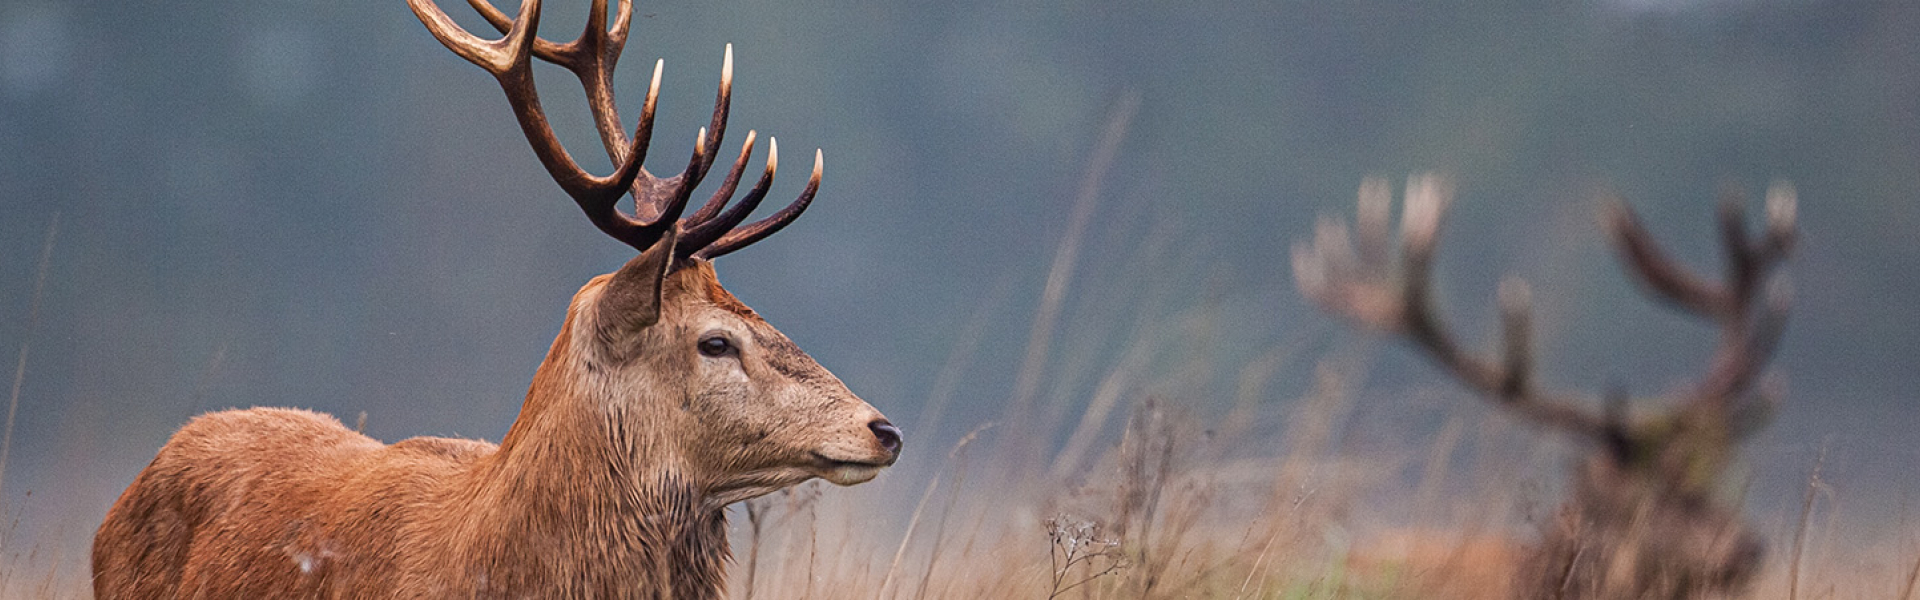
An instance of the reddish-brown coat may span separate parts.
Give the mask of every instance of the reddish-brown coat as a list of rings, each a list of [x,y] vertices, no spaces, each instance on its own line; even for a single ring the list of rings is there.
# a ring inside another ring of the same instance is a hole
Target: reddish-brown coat
[[[723,506],[818,476],[846,485],[865,481],[898,454],[869,429],[883,417],[719,286],[707,262],[693,261],[654,282],[663,287],[657,321],[632,330],[619,325],[637,294],[607,289],[622,283],[614,276],[597,277],[576,295],[565,324],[533,381],[519,417],[499,446],[475,440],[414,438],[387,446],[346,428],[333,417],[299,409],[255,408],[202,415],[178,431],[115,504],[96,536],[93,559],[96,595],[101,598],[376,597],[720,597],[728,561]],[[698,354],[694,343],[716,332],[735,337],[739,352],[730,362]],[[647,268],[645,253],[622,271]]]

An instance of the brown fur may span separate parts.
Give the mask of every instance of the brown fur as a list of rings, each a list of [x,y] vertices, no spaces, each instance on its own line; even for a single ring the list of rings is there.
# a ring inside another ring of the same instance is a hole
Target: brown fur
[[[257,408],[201,415],[177,432],[110,510],[93,543],[94,590],[98,598],[385,597],[417,598],[528,597],[721,597],[728,554],[723,507],[818,476],[849,485],[867,479],[895,458],[868,427],[883,417],[719,286],[708,263],[694,260],[662,278],[652,249],[621,270],[633,277],[602,276],[583,286],[529,391],[519,417],[499,446],[475,440],[415,438],[387,446],[347,429],[330,416],[297,409]],[[717,331],[733,337],[740,351],[732,359],[703,356],[694,344]],[[658,298],[657,321],[634,328],[624,324],[649,296]],[[629,281],[661,286],[660,291],[608,289]]]
[[[1644,425],[1634,429],[1638,450],[1620,455],[1596,452],[1576,468],[1568,496],[1555,518],[1544,524],[1542,538],[1521,570],[1520,597],[1565,600],[1685,600],[1741,596],[1761,568],[1765,542],[1740,515],[1737,502],[1727,497],[1723,473],[1736,450],[1726,435],[1712,430],[1728,418],[1697,408],[1666,426]]]

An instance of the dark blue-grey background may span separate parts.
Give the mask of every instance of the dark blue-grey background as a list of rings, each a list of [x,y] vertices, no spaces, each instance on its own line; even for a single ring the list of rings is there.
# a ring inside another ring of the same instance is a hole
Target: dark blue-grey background
[[[1711,205],[1723,183],[1759,192],[1776,177],[1798,185],[1804,238],[1793,269],[1798,311],[1778,360],[1792,391],[1776,426],[1752,445],[1758,504],[1798,502],[1796,482],[1823,441],[1834,449],[1830,476],[1856,505],[1893,506],[1912,491],[1920,381],[1920,5],[1904,1],[1613,0],[1554,3],[1243,2],[647,3],[639,6],[618,90],[634,114],[653,58],[667,59],[654,164],[679,164],[711,101],[724,42],[736,43],[737,69],[729,157],[748,128],[779,137],[784,153],[775,200],[797,194],[813,147],[826,149],[822,196],[794,227],[719,264],[728,286],[899,423],[921,422],[921,404],[972,321],[980,340],[934,430],[908,432],[912,453],[891,478],[923,476],[954,437],[998,413],[1012,387],[1044,280],[1104,121],[1128,96],[1140,102],[1102,189],[1050,355],[1058,373],[1038,394],[1079,403],[1134,338],[1163,346],[1133,387],[1173,377],[1203,418],[1223,414],[1246,362],[1289,343],[1310,357],[1282,370],[1260,399],[1276,419],[1310,378],[1312,356],[1349,335],[1294,294],[1285,255],[1319,215],[1347,212],[1361,177],[1446,169],[1462,192],[1442,250],[1443,293],[1456,317],[1476,335],[1500,272],[1522,273],[1536,284],[1548,378],[1565,386],[1659,392],[1696,371],[1712,332],[1641,300],[1593,227],[1599,190],[1617,190],[1646,215],[1654,232],[1696,267],[1717,268]],[[23,343],[30,347],[0,505],[44,546],[82,546],[99,516],[173,429],[197,412],[260,403],[329,411],[387,441],[424,434],[496,438],[504,432],[575,288],[630,256],[592,230],[534,161],[492,80],[436,44],[400,1],[121,3],[10,0],[0,4],[0,356],[9,376]],[[549,68],[540,72],[546,104],[576,156],[600,158],[575,82]],[[1438,374],[1402,351],[1386,349],[1369,373],[1377,396],[1437,383]],[[38,323],[28,332],[33,283],[44,234],[60,216]],[[555,2],[545,20],[550,38],[574,34],[585,3]],[[1155,325],[1200,313],[1207,327]],[[480,25],[464,5],[446,5],[466,25]]]

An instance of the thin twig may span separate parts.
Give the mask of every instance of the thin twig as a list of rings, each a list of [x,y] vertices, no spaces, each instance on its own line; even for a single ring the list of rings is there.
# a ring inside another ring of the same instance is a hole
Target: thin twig
[[[1125,553],[1119,549],[1120,543],[1118,539],[1101,539],[1102,528],[1098,522],[1081,521],[1062,515],[1046,521],[1050,541],[1051,589],[1048,599],[1052,600],[1075,588],[1129,566]],[[1090,574],[1070,584],[1066,584],[1075,565],[1083,565]],[[1095,571],[1096,563],[1103,560],[1107,562],[1106,568]]]
[[[1065,480],[1080,470],[1082,459],[1107,421],[1110,414],[1126,393],[1135,375],[1144,369],[1156,356],[1153,330],[1147,329],[1140,332],[1108,374],[1102,378],[1088,402],[1086,409],[1062,448],[1056,455],[1048,473],[1057,480]]]
[[[766,506],[762,499],[757,498],[742,503],[749,523],[749,548],[746,572],[745,594],[744,599],[749,600],[753,599],[758,568],[758,560],[760,548],[763,542],[762,535],[762,528]]]
[[[1280,533],[1276,528],[1267,538],[1262,547],[1243,582],[1235,596],[1236,600],[1246,593],[1247,588],[1258,572],[1270,549],[1274,541],[1279,537]]]
[[[1562,574],[1559,584],[1556,588],[1556,599],[1566,597],[1569,592],[1574,581],[1574,575],[1581,559],[1589,548],[1588,544],[1580,543],[1574,553],[1568,560]]]
[[[1011,272],[1004,273],[982,300],[975,302],[973,312],[955,340],[923,404],[913,432],[937,432],[937,426],[979,352],[979,347],[987,329],[1012,295],[1014,287]]]
[[[1116,410],[1122,397],[1142,384],[1139,370],[1166,355],[1163,332],[1177,327],[1181,337],[1197,337],[1183,318],[1170,312],[1171,298],[1184,288],[1165,276],[1135,274],[1163,274],[1183,271],[1178,265],[1187,265],[1178,258],[1180,226],[1174,214],[1155,219],[1143,236],[1130,236],[1136,249],[1130,257],[1115,261],[1121,273],[1106,273],[1102,281],[1119,280],[1117,286],[1087,288],[1083,295],[1089,298],[1127,298],[1119,302],[1094,302],[1075,311],[1078,323],[1114,323],[1106,332],[1086,330],[1063,342],[1078,348],[1128,348],[1122,355],[1109,361],[1090,396],[1080,391],[1100,369],[1105,352],[1069,352],[1049,379],[1050,394],[1039,402],[1037,430],[1049,436],[1062,431],[1068,432],[1047,473],[1056,480],[1066,479],[1076,470],[1067,465],[1084,458],[1089,445],[1106,429],[1108,417]],[[1063,430],[1064,425],[1076,421],[1074,427]],[[1096,311],[1096,305],[1109,305]]]
[[[1810,516],[1818,491],[1821,486],[1820,473],[1826,459],[1828,447],[1823,443],[1820,453],[1810,474],[1792,545],[1789,573],[1789,600],[1797,600],[1798,595],[1802,557],[1806,535],[1809,528]]]
[[[967,470],[963,455],[959,455],[957,451],[949,456],[956,463],[951,467],[955,475],[953,484],[949,486],[948,498],[942,510],[939,522],[935,529],[935,535],[924,572],[914,598],[927,598],[927,590],[946,544],[947,523],[955,510],[965,478]],[[965,438],[970,438],[975,434],[995,425],[992,421],[978,427]],[[969,538],[968,546],[969,550],[974,538]]]
[[[12,384],[10,399],[4,426],[4,433],[0,435],[0,486],[4,485],[4,476],[10,451],[12,435],[29,352],[31,336],[37,324],[46,277],[49,267],[51,254],[58,230],[60,216],[57,211],[50,220],[37,269],[35,283],[31,299],[27,326],[22,335],[21,347]],[[4,501],[4,495],[0,495],[0,501]]]
[[[940,482],[940,476],[937,472],[929,483],[910,518],[907,528],[878,590],[875,598],[885,598],[885,593],[893,581],[896,571],[906,552],[925,508]],[[995,424],[990,422],[979,426],[959,440],[950,451],[945,462],[950,465],[959,453],[975,439],[977,435]]]
[[[1087,226],[1098,203],[1102,185],[1139,105],[1139,93],[1128,92],[1113,108],[1084,176],[1070,213],[1066,230],[1061,235],[1035,317],[1008,407],[1007,418],[1027,422],[1044,372],[1055,327],[1076,265]],[[1030,431],[1013,431],[1006,437],[1010,443],[1023,444],[1034,438]]]
[[[813,597],[814,584],[816,579],[814,571],[817,562],[817,553],[818,549],[817,538],[818,530],[816,504],[811,503],[807,504],[809,529],[808,534],[809,544],[808,555],[806,593],[805,598],[809,599]]]

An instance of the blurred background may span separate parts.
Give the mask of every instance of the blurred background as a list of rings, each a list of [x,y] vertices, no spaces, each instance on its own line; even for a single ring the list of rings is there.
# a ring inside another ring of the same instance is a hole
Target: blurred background
[[[798,194],[813,147],[826,151],[821,198],[789,229],[717,265],[729,288],[907,430],[908,454],[881,482],[911,498],[957,438],[1016,404],[1065,409],[1022,430],[1043,453],[1065,446],[1091,398],[1156,396],[1210,428],[1233,422],[1276,448],[1321,356],[1345,352],[1366,356],[1347,433],[1375,426],[1407,437],[1352,435],[1344,448],[1395,439],[1416,450],[1439,429],[1444,408],[1477,402],[1402,347],[1362,336],[1315,310],[1295,293],[1286,256],[1320,216],[1349,214],[1360,179],[1437,169],[1453,174],[1459,193],[1439,254],[1440,296],[1466,336],[1484,340],[1498,277],[1516,273],[1534,284],[1543,374],[1557,387],[1659,394],[1697,374],[1713,342],[1712,329],[1648,302],[1619,270],[1595,219],[1603,193],[1625,197],[1669,248],[1705,273],[1719,273],[1712,207],[1728,185],[1757,197],[1777,178],[1798,187],[1803,240],[1792,266],[1797,311],[1775,362],[1791,389],[1775,425],[1748,446],[1750,511],[1769,519],[1800,506],[1807,471],[1825,448],[1832,498],[1864,524],[1905,524],[1920,452],[1920,28],[1920,3],[1887,1],[1744,0],[1604,0],[1567,3],[1230,2],[651,2],[638,5],[618,90],[629,120],[637,114],[651,61],[666,59],[652,164],[678,165],[710,110],[724,43],[736,44],[735,93],[725,159],[749,129],[779,138],[786,156],[769,204]],[[177,426],[199,412],[256,405],[299,406],[332,413],[387,442],[421,434],[496,439],[505,432],[576,288],[632,254],[594,230],[535,162],[492,79],[437,44],[400,1],[111,3],[10,0],[0,4],[0,357],[18,398],[0,492],[12,558],[84,575],[86,545],[105,510]],[[607,171],[576,81],[545,67],[540,91],[562,138],[592,171]],[[571,39],[586,3],[551,1],[543,35]],[[1120,430],[1119,410],[1084,426],[1097,438]],[[470,30],[484,27],[467,7],[442,2]],[[1042,302],[1051,274],[1058,304]]]

